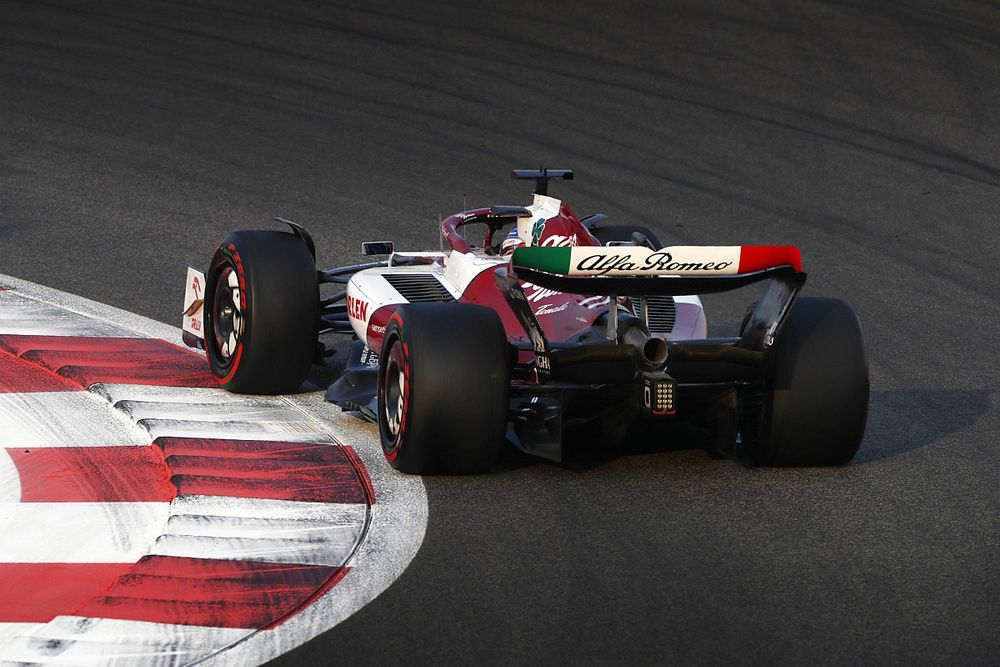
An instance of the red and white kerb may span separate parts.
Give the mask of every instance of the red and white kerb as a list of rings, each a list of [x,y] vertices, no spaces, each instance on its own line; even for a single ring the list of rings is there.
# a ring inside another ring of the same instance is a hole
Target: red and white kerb
[[[370,523],[375,495],[364,466],[352,448],[338,444],[322,426],[283,400],[236,397],[216,388],[202,357],[161,340],[135,337],[121,328],[4,290],[0,292],[0,592],[0,662],[184,664],[203,659],[261,629],[272,627],[293,616],[343,579]]]

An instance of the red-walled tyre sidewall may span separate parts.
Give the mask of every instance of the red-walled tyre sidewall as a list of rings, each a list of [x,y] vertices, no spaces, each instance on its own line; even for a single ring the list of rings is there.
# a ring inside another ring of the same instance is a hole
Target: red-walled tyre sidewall
[[[505,440],[511,358],[508,343],[499,316],[489,308],[475,305],[451,303],[420,303],[401,306],[394,314],[387,327],[380,358],[378,389],[379,428],[384,454],[393,467],[406,473],[427,474],[435,473],[472,474],[487,472],[494,463]],[[404,406],[397,420],[398,432],[394,433],[392,422],[400,403]],[[389,369],[395,374],[401,371],[402,379],[386,377]]]
[[[212,373],[221,386],[233,392],[252,394],[281,394],[297,391],[307,376],[313,360],[318,336],[319,292],[315,262],[306,244],[294,235],[277,231],[256,230],[234,232],[228,236],[214,253],[206,280],[205,327],[207,354]],[[235,353],[227,360],[214,341],[214,298],[216,285],[227,266],[238,275],[243,299],[243,332]]]

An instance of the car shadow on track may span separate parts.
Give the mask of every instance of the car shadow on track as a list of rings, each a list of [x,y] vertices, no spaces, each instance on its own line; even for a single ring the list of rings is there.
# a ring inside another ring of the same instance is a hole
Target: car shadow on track
[[[655,453],[701,450],[707,458],[723,458],[712,450],[709,434],[706,430],[684,423],[656,427],[640,423],[619,442],[610,445],[593,429],[575,429],[563,434],[563,460],[559,462],[550,462],[527,454],[509,445],[505,447],[494,471],[510,471],[538,465],[552,465],[576,472],[584,472],[598,468],[619,459],[637,456],[646,456]]]
[[[871,395],[869,420],[864,440],[851,465],[866,464],[895,457],[930,445],[971,426],[991,407],[992,391],[985,389],[957,390],[931,389],[873,391]],[[564,437],[564,460],[560,463],[549,463],[572,471],[583,472],[600,467],[618,459],[655,453],[702,450],[707,458],[726,459],[713,450],[708,431],[682,423],[666,429],[639,428],[617,445],[609,445],[591,432],[579,431]],[[506,447],[496,470],[515,470],[547,463],[510,447]]]
[[[980,417],[990,409],[993,391],[985,389],[947,390],[943,389],[873,390],[870,401],[869,420],[864,441],[852,463],[861,464],[887,459],[925,447],[975,424]]]

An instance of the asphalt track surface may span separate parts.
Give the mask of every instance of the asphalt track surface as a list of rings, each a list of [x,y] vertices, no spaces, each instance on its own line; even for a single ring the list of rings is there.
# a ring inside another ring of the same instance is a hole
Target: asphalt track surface
[[[581,213],[604,211],[616,221],[648,225],[673,244],[795,243],[803,249],[808,294],[845,297],[860,314],[869,344],[873,391],[868,433],[854,464],[835,470],[748,469],[710,456],[692,442],[638,443],[613,453],[586,448],[563,466],[511,457],[488,477],[426,479],[430,516],[425,543],[407,571],[389,590],[350,619],[277,662],[403,663],[996,664],[1000,661],[998,374],[1000,167],[1000,8],[985,2],[533,3],[226,2],[4,2],[0,3],[0,271],[176,324],[185,265],[205,266],[213,245],[230,229],[265,226],[275,213],[301,221],[313,231],[325,266],[355,261],[360,240],[391,238],[402,248],[436,248],[436,217],[474,205],[524,202],[528,188],[506,179],[507,169],[542,164],[577,169],[577,182],[553,186]],[[713,332],[732,332],[752,294],[737,293],[708,301]]]

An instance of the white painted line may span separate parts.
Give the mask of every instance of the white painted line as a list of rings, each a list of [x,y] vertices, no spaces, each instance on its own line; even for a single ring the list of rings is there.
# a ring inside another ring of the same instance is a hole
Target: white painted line
[[[171,510],[172,515],[152,550],[152,554],[199,558],[220,558],[340,566],[346,563],[362,539],[368,506],[359,504],[313,503],[273,500],[262,501],[255,499],[190,496],[182,496],[175,500]]]
[[[80,503],[76,502],[28,503],[0,503],[0,561],[7,563],[38,563],[55,562],[78,563],[132,563],[142,557],[160,534],[168,518],[170,504],[165,502],[121,503]]]
[[[339,509],[337,520],[311,519],[277,519],[266,517],[255,517],[251,518],[218,516],[199,514],[172,514],[167,522],[165,534],[221,538],[282,539],[304,542],[310,541],[343,543],[355,541],[364,526],[365,508],[360,505],[340,505],[328,504]]]
[[[91,329],[107,331],[106,335],[121,336],[134,336],[159,338],[178,345],[183,345],[179,329],[130,312],[13,277],[0,274],[1,285],[9,288],[13,291],[0,292],[0,299],[5,305],[23,300],[32,301],[82,316],[91,321],[88,325]],[[68,334],[78,336],[86,334],[75,331]]]
[[[188,403],[224,405],[254,405],[261,401],[281,401],[279,399],[231,394],[221,389],[207,388],[181,388],[150,385],[95,383],[88,390],[113,404],[128,400],[184,404]]]
[[[51,639],[77,639],[98,640],[110,643],[121,643],[138,644],[168,642],[176,642],[180,645],[190,643],[191,639],[204,639],[206,634],[215,635],[222,643],[243,637],[249,629],[235,628],[218,628],[212,627],[154,623],[139,621],[84,617],[67,615],[58,617],[35,632],[33,637]]]
[[[231,407],[289,409],[302,410],[298,400],[303,394],[294,394],[279,396],[260,396],[230,393],[220,388],[185,388],[151,385],[102,383],[95,383],[89,388],[90,392],[113,404],[126,401],[158,403],[168,410],[175,406],[225,406],[227,410]],[[322,419],[318,419],[318,425],[326,422]],[[330,407],[337,413],[340,408]]]
[[[128,335],[124,330],[110,323],[100,321],[54,306],[25,297],[16,292],[0,292],[0,302],[4,303],[0,311],[0,334],[75,336],[123,336]]]
[[[36,448],[41,447],[122,446],[149,445],[149,438],[141,430],[114,415],[106,409],[104,403],[87,392],[0,393],[0,447]]]
[[[176,625],[112,619],[60,616],[47,624],[37,625],[31,633],[12,641],[5,652],[5,660],[37,663],[87,665],[134,665],[170,666],[194,663],[212,653],[215,647],[229,645],[246,636],[252,629]]]
[[[300,442],[305,443],[328,443],[334,441],[334,437],[323,426],[307,420],[293,421],[259,421],[250,423],[237,421],[204,421],[173,419],[148,418],[137,421],[137,425],[147,431],[151,439],[163,437],[176,437]]]
[[[279,520],[305,520],[328,521],[335,524],[353,522],[357,517],[355,505],[342,505],[338,504],[220,496],[196,495],[179,495],[172,502],[171,514],[188,515],[224,516],[250,519],[264,517]]]
[[[280,563],[337,566],[343,565],[354,551],[361,534],[361,525],[355,531],[329,530],[295,539],[287,536],[271,538],[233,538],[204,536],[176,535],[168,532],[160,535],[150,553],[156,555],[196,558],[207,558]]]
[[[217,422],[223,417],[232,421],[245,421],[255,423],[262,421],[280,421],[285,422],[302,421],[302,414],[284,402],[275,400],[261,401],[254,403],[239,403],[233,404],[217,403],[185,403],[158,401],[120,400],[113,406],[135,421],[142,419],[155,418],[176,420]]]
[[[36,638],[31,636],[23,636],[15,639],[8,644],[5,651],[7,658],[0,664],[28,666],[43,665],[72,667],[129,664],[139,664],[157,667],[191,664],[209,653],[202,643],[183,650],[168,643],[153,645],[93,642],[84,639],[72,641]]]
[[[24,623],[0,622],[0,647],[4,646],[19,636],[26,634],[37,628],[39,624],[33,623]],[[10,604],[6,600],[5,603]]]

